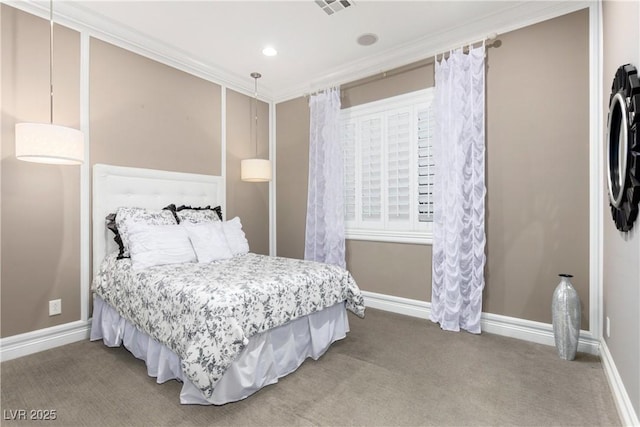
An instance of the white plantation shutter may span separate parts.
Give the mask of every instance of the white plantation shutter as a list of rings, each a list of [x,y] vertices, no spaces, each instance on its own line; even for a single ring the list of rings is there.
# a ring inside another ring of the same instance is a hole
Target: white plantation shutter
[[[382,197],[382,121],[379,117],[361,121],[361,130],[360,134],[361,150],[361,213],[363,221],[378,221],[381,219]]]
[[[411,113],[408,109],[402,112],[389,114],[387,118],[387,128],[386,132],[387,140],[387,217],[390,222],[408,222],[411,218],[411,191],[413,187],[411,183],[411,127]]]
[[[433,114],[431,106],[420,106],[417,111],[417,122],[418,164],[418,218],[419,222],[431,222],[433,218],[433,197],[432,199],[434,165],[431,147],[433,135],[434,125]]]
[[[355,123],[349,122],[342,122],[341,127],[341,137],[343,148],[344,170],[344,201],[345,221],[350,222],[356,220],[356,140],[355,131],[356,127]]]
[[[433,88],[415,92],[342,110],[341,135],[344,157],[344,210],[347,238],[357,239],[420,243],[430,243],[433,208],[431,191],[433,187],[433,159],[431,155],[431,144],[434,126],[431,105]]]

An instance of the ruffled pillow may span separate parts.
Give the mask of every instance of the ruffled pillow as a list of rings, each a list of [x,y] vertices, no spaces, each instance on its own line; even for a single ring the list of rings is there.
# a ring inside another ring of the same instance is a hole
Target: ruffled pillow
[[[214,222],[222,220],[221,206],[217,206],[213,208],[209,206],[203,207],[194,207],[182,205],[182,206],[175,208],[175,213],[178,223],[188,222],[191,223]]]
[[[228,245],[233,255],[239,255],[249,253],[249,245],[244,232],[242,229],[242,225],[239,217],[236,217],[228,221],[222,222],[222,228]]]
[[[112,213],[107,215],[105,219],[107,229],[108,229],[114,233],[114,240],[118,246],[118,250],[119,250],[118,254],[117,259],[122,259],[124,252],[124,246],[119,232],[118,231],[116,223],[116,213]]]
[[[173,215],[169,210],[153,211],[142,208],[130,207],[122,207],[117,210],[115,220],[118,232],[122,242],[122,249],[117,258],[129,257],[129,229],[133,224],[158,225],[176,225],[177,223]]]

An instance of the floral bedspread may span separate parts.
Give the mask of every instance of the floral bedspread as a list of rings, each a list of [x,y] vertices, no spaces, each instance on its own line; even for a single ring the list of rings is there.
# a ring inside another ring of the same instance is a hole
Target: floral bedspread
[[[192,263],[157,266],[140,271],[132,271],[130,259],[117,260],[115,253],[106,257],[93,284],[93,290],[123,316],[143,331],[172,350],[181,358],[183,372],[207,397],[211,396],[216,383],[254,335],[343,301],[348,309],[360,317],[364,316],[364,302],[360,291],[349,272],[339,267],[315,262],[260,255],[251,253],[207,264]]]

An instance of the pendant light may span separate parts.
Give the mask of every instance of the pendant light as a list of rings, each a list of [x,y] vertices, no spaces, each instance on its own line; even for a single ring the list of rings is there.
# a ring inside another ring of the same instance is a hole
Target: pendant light
[[[253,182],[267,182],[271,180],[272,175],[271,164],[270,160],[258,158],[258,102],[257,79],[261,77],[260,73],[254,72],[250,74],[255,81],[254,106],[255,104],[255,158],[246,159],[241,161],[241,177],[242,181]]]
[[[53,31],[54,27],[53,16],[53,0],[50,0],[50,45],[49,60],[50,94],[50,123],[16,123],[15,128],[15,141],[16,157],[21,160],[32,162],[65,165],[71,165],[82,164],[84,159],[84,137],[82,132],[76,129],[53,124],[53,99],[54,95],[53,88]]]

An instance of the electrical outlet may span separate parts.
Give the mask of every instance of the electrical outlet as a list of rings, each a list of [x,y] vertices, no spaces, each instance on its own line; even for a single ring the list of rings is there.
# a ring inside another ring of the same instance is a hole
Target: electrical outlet
[[[610,338],[610,319],[607,315],[606,320],[606,334],[607,338]]]
[[[53,300],[49,301],[49,316],[60,315],[62,310],[61,309],[61,299],[56,299],[58,300]]]

